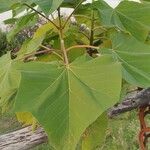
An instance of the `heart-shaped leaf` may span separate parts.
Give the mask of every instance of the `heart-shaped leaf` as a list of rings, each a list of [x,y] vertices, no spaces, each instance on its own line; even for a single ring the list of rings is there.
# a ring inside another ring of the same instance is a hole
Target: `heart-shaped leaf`
[[[135,38],[127,34],[119,33],[115,33],[111,35],[112,45],[112,49],[104,49],[103,52],[106,53],[112,53],[112,54],[116,60],[122,62],[123,72],[123,77],[130,83],[137,86],[144,87],[149,87],[150,85],[150,46],[143,43],[142,43]]]
[[[14,36],[19,32],[27,27],[33,26],[37,21],[38,19],[37,15],[34,13],[30,13],[32,14],[28,14],[20,18],[16,23],[16,24],[12,30],[8,33],[7,37],[8,41],[11,41]]]
[[[73,7],[74,7],[78,5],[81,1],[82,0],[64,0],[62,4],[63,7],[70,7],[68,8]],[[82,1],[84,2],[85,0]]]
[[[33,38],[31,39],[26,40],[23,44],[19,52],[18,53],[18,58],[22,57],[26,54],[32,53],[33,52],[37,50],[38,50],[38,49],[42,43],[45,37],[47,32],[50,32],[53,28],[53,27],[50,23],[46,23],[48,24],[45,24],[38,28],[36,32],[34,34]]]
[[[121,85],[121,69],[119,63],[114,63],[114,60],[109,55],[105,55],[98,58],[92,60],[90,59],[85,59],[85,57],[79,59],[68,66],[57,65],[50,63],[45,63],[33,62],[20,65],[21,74],[22,74],[20,86],[17,95],[14,107],[16,112],[24,111],[31,112],[34,116],[44,128],[48,134],[49,139],[54,148],[58,150],[74,150],[82,134],[88,126],[94,122],[103,112],[115,103],[119,98],[120,91]]]
[[[12,7],[15,5],[20,7],[22,7],[18,5],[21,4],[19,5],[26,4],[30,5],[34,3],[35,4],[40,7],[41,10],[47,15],[52,13],[53,12],[60,6],[63,1],[64,0],[6,0],[8,1],[4,0],[0,0],[0,12],[4,12],[10,10],[12,10],[16,7]],[[23,9],[22,11],[24,11]]]
[[[33,2],[35,2],[38,6],[39,4],[39,6],[44,13],[46,14],[50,14],[54,12],[60,5],[63,1],[64,0],[33,0]]]
[[[139,40],[145,41],[146,38],[150,30],[150,4],[146,4],[129,1],[123,1],[114,9],[110,7],[107,3],[102,0],[98,0],[94,5],[98,11],[100,15],[100,19],[104,25],[108,27],[112,27],[114,26],[119,28],[120,30],[127,31],[129,32]],[[142,15],[145,14],[147,15]]]

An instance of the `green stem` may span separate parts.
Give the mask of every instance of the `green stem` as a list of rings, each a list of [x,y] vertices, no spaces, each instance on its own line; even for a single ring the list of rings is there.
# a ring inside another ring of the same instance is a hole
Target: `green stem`
[[[72,46],[66,49],[66,51],[68,51],[72,49],[79,48],[86,48],[99,49],[99,47],[88,45],[74,45],[76,46]]]
[[[62,56],[60,55],[56,52],[55,53],[56,49],[51,49],[43,45],[41,45],[39,46],[47,50],[47,52],[50,52],[57,56],[62,60],[63,60]],[[40,52],[40,51],[39,50],[39,52]]]
[[[91,20],[91,17],[89,17],[85,15],[74,15],[74,17],[79,17],[84,18],[90,20]]]
[[[21,58],[17,59],[16,60],[16,61],[21,60],[25,60],[29,58],[38,54],[41,54],[52,53],[56,55],[62,60],[63,59],[59,54],[55,52],[55,49],[47,49],[45,50],[40,51],[29,53],[31,54],[28,54]],[[43,47],[43,46],[42,45],[42,47]]]
[[[64,35],[63,30],[61,19],[60,8],[58,8],[58,12],[59,24],[59,35],[60,39],[61,49],[64,55],[64,62],[68,67],[69,61],[68,62],[67,52],[65,46],[64,38],[63,35]]]
[[[40,12],[35,9],[29,5],[25,3],[23,4],[26,6],[41,16],[47,20],[52,24],[58,29],[59,27],[50,19]]]
[[[95,21],[94,10],[92,10],[91,19],[91,28],[90,41],[90,45],[93,45],[94,39],[94,25]]]

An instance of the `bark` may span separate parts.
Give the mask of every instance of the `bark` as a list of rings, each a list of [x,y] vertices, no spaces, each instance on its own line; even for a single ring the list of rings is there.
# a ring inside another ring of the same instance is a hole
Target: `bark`
[[[31,127],[26,127],[24,128],[19,130],[6,134],[0,136],[0,150],[28,150],[34,147],[43,143],[46,143],[47,142],[47,138],[46,134],[42,128],[38,128],[37,130],[33,132]]]
[[[145,89],[141,91],[136,91],[128,95],[123,101],[118,104],[117,104],[108,110],[108,115],[110,118],[114,118],[113,117],[122,113],[124,113],[128,111],[132,111],[131,110],[146,106],[149,106],[150,104],[150,88],[146,88],[148,89]]]

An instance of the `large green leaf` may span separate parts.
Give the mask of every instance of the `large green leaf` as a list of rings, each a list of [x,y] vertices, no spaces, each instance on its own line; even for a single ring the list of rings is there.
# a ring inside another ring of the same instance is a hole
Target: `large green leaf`
[[[34,1],[38,1],[36,0],[6,0],[8,1],[4,0],[0,0],[0,13],[5,12],[10,10],[14,10],[20,8],[18,9],[22,9],[22,13],[25,9],[25,8],[22,4],[26,3],[26,4],[30,5],[33,4]],[[24,7],[23,9],[21,8]]]
[[[0,0],[0,13],[5,12],[11,9],[11,5],[12,6],[18,2],[20,0],[6,0],[8,1],[4,0]]]
[[[22,73],[21,81],[18,93],[16,99],[14,107],[16,112],[24,111],[31,112],[34,116],[44,128],[48,135],[50,141],[53,146],[58,150],[74,150],[82,134],[88,126],[94,122],[103,112],[115,103],[119,98],[120,91],[121,85],[121,69],[119,63],[114,63],[113,59],[109,55],[105,55],[98,58],[91,60],[84,57],[79,59],[68,66],[57,65],[50,63],[46,63],[32,62],[20,65],[20,69]]]
[[[4,0],[0,0],[0,12],[4,12],[9,10],[13,10],[15,5],[21,7],[21,5],[26,3],[26,4],[30,5],[34,3],[34,4],[38,5],[45,14],[49,14],[53,12],[60,6],[63,1],[64,0],[6,0],[8,1]],[[20,5],[17,4],[22,4]]]
[[[63,1],[64,0],[32,0],[37,4],[37,6],[38,4],[41,9],[45,14],[50,14],[56,10],[61,4]]]
[[[102,0],[98,0],[100,1],[96,2],[95,6],[99,12],[101,21],[102,21],[103,25],[110,27],[114,26],[119,28],[121,30],[128,31],[139,40],[145,40],[150,30],[150,4],[146,4],[128,1],[124,1],[119,4],[115,9],[112,8],[106,3]]]
[[[34,14],[36,13],[31,13],[33,14],[28,14],[20,18],[16,23],[13,29],[8,33],[7,37],[8,41],[12,40],[12,37],[13,39],[15,35],[19,32],[27,27],[35,25],[35,23],[36,23],[38,19],[37,15]]]
[[[19,73],[14,69],[13,70],[12,63],[13,61],[11,60],[10,55],[9,53],[5,55],[0,58],[0,108],[1,106],[4,110],[6,106],[7,108],[7,104],[11,103],[12,99],[14,99],[14,96],[15,94],[19,83],[20,77]]]
[[[81,1],[82,0],[64,0],[62,4],[63,7],[70,7],[68,8],[73,7],[74,7],[78,5]],[[85,0],[82,1],[84,2]]]
[[[18,53],[18,57],[21,57],[25,55],[26,54],[31,53],[37,50],[38,50],[38,49],[42,43],[45,37],[47,32],[51,31],[53,28],[53,27],[50,23],[46,23],[48,24],[45,24],[38,28],[36,32],[35,32],[33,37],[30,41],[29,39],[24,42],[19,52]]]
[[[109,48],[108,52],[113,54],[113,55],[118,61],[122,62],[123,71],[123,75],[125,79],[126,80],[130,83],[141,87],[149,87],[150,85],[150,46],[142,43],[133,37],[127,34],[117,33],[113,34],[112,34],[111,38],[112,42],[112,47],[111,51]],[[104,50],[105,53],[108,50]]]
[[[4,22],[5,25],[12,24],[10,25],[14,25],[17,21],[19,19],[15,18],[9,18],[11,19],[6,19]]]

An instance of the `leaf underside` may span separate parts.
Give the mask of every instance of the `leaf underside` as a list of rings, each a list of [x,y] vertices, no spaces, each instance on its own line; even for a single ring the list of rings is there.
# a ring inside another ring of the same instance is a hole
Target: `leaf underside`
[[[20,112],[24,111],[31,112],[34,116],[44,128],[48,134],[49,139],[54,148],[62,150],[74,150],[82,134],[88,126],[94,122],[106,109],[114,104],[119,99],[119,95],[121,86],[121,71],[119,63],[114,63],[113,59],[109,55],[105,55],[100,57],[93,60],[85,59],[78,59],[71,64],[67,67],[59,65],[60,66],[49,63],[45,63],[33,62],[25,64],[19,65],[21,72],[22,76],[20,85],[16,99],[14,107],[16,112]]]

